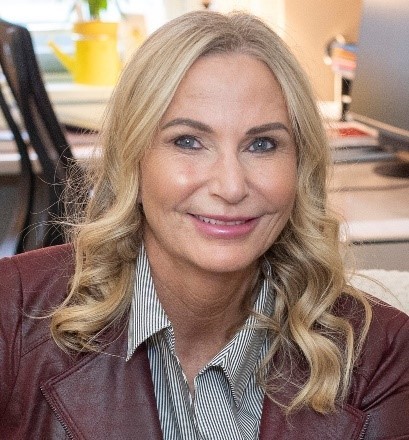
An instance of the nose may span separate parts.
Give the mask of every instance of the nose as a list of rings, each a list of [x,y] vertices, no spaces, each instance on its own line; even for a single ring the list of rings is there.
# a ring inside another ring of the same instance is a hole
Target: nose
[[[212,167],[210,172],[209,189],[212,195],[222,198],[228,203],[232,204],[236,204],[243,200],[247,196],[249,191],[248,182],[248,178],[245,166],[235,152],[231,154],[220,154]]]

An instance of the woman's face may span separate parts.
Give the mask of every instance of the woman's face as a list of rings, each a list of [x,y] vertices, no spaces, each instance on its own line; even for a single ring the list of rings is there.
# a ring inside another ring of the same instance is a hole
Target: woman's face
[[[153,143],[141,163],[141,186],[140,199],[145,214],[144,241],[150,260],[160,264],[215,273],[253,270],[257,261],[273,243],[288,221],[294,202],[297,182],[296,163],[296,151],[284,97],[274,76],[264,63],[244,54],[218,54],[200,58],[188,70],[162,120]]]

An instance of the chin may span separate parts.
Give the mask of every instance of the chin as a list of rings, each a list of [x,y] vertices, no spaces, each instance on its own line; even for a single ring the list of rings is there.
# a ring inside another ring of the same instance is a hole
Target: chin
[[[214,256],[209,262],[209,259],[197,261],[197,267],[199,267],[203,270],[212,273],[216,274],[220,274],[235,273],[253,269],[258,263],[260,256],[254,256],[254,258],[247,258],[243,259],[243,254],[241,251],[240,254],[235,254],[229,253],[229,255],[220,255]]]

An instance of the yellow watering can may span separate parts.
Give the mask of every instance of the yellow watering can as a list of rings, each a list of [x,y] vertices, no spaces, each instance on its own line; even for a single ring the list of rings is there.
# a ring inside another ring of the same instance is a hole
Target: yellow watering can
[[[92,85],[114,85],[118,78],[121,67],[121,62],[118,47],[118,23],[95,21],[85,21],[74,24],[73,30],[75,42],[75,51],[73,56],[65,54],[53,41],[48,43],[60,62],[72,73],[74,82]]]

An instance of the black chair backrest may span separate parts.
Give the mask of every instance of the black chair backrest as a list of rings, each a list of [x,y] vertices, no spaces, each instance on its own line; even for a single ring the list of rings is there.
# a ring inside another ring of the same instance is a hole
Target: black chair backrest
[[[62,243],[64,240],[59,227],[51,226],[51,221],[63,216],[63,206],[60,200],[69,167],[73,159],[73,155],[61,126],[55,114],[44,84],[36,58],[30,33],[25,27],[7,22],[0,19],[0,64],[7,83],[14,97],[22,121],[29,138],[31,146],[37,155],[42,169],[41,179],[47,184],[47,197],[43,210],[46,214],[46,218],[41,221],[48,225],[45,229],[40,225],[36,240],[39,246],[45,246]]]
[[[30,214],[33,209],[34,185],[34,175],[28,151],[27,145],[13,116],[0,86],[0,107],[14,138],[20,157],[20,170],[16,194],[18,202],[9,217],[9,221],[1,238],[0,245],[0,257],[10,256],[23,251],[24,233],[28,230],[30,223]]]

